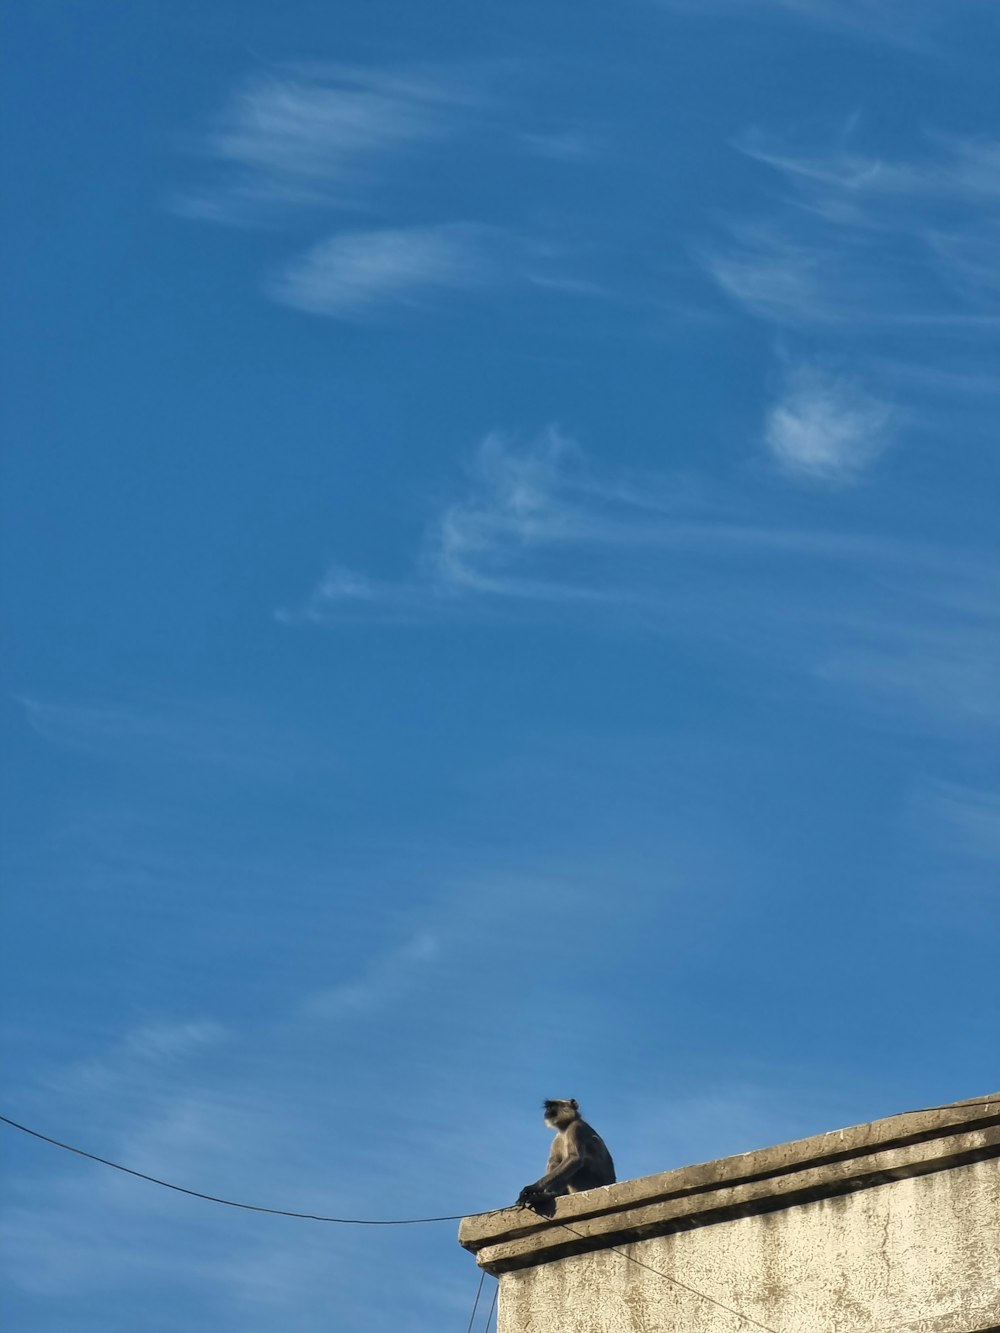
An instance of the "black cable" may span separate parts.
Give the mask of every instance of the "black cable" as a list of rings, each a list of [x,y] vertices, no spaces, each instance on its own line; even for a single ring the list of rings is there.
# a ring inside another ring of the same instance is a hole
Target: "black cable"
[[[484,1216],[496,1209],[475,1213],[400,1219],[369,1219],[326,1216],[235,1201],[178,1185],[136,1170],[51,1137],[0,1114],[0,1122],[51,1145],[146,1181],[189,1196],[231,1207],[254,1212],[320,1222],[350,1225],[383,1226],[408,1225],[460,1221],[467,1217]],[[969,1107],[997,1107],[1000,1111],[1000,1097],[927,1107],[895,1113],[885,1119],[931,1111],[957,1111]]]
[[[0,1121],[20,1131],[57,1147],[141,1179],[190,1196],[236,1208],[255,1212],[321,1222],[373,1226],[389,1226],[456,1221],[462,1220],[465,1214],[433,1217],[398,1219],[368,1219],[325,1216],[234,1201],[174,1184],[123,1165],[52,1138],[0,1114]]]
[[[462,1220],[467,1216],[484,1216],[484,1213],[401,1219],[367,1219],[334,1217],[261,1206],[227,1199],[178,1185],[130,1168],[51,1137],[0,1114],[0,1122],[51,1145],[146,1181],[189,1196],[248,1211],[313,1221],[351,1225],[385,1226],[410,1225]],[[706,1301],[767,1333],[778,1333],[775,1329],[731,1307],[702,1291],[645,1263],[617,1247],[601,1247],[701,1299]],[[956,1111],[966,1107],[992,1107],[1000,1105],[997,1098],[925,1107],[917,1111],[895,1113],[887,1118],[932,1111]],[[483,1269],[468,1328],[471,1333],[486,1273]],[[590,1238],[564,1222],[554,1223],[579,1238],[589,1242]],[[489,1332],[489,1325],[496,1303],[499,1284],[496,1286],[487,1319],[485,1333]]]
[[[499,1281],[497,1280],[494,1286],[493,1295],[484,1328],[484,1333],[489,1333],[491,1321],[496,1307],[499,1287]]]
[[[467,1333],[472,1333],[475,1317],[478,1307],[484,1283],[486,1273],[485,1269],[481,1271],[481,1275],[467,1329]]]

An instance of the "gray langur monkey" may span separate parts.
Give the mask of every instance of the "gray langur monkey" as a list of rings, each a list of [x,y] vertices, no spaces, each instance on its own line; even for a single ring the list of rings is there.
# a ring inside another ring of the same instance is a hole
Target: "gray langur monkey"
[[[545,1175],[537,1181],[524,1187],[517,1200],[518,1204],[551,1215],[552,1207],[550,1200],[568,1193],[575,1193],[615,1183],[616,1177],[612,1158],[604,1142],[594,1129],[581,1118],[576,1099],[550,1100],[543,1102],[545,1124],[557,1132],[549,1154]]]

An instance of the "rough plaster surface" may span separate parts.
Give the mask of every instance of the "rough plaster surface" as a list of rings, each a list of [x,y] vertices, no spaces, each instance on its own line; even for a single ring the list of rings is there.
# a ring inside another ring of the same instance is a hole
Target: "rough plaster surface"
[[[967,1333],[1000,1325],[1000,1164],[996,1158],[927,1175],[895,1181],[845,1195],[623,1246],[624,1253],[658,1271],[654,1273],[608,1248],[502,1274],[498,1333],[745,1333],[756,1326],[656,1274],[670,1276],[778,1333]]]

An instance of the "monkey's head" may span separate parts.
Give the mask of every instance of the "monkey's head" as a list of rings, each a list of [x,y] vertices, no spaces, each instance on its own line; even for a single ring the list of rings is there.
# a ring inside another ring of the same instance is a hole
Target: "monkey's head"
[[[543,1102],[545,1124],[551,1128],[558,1129],[563,1129],[575,1120],[580,1118],[578,1104],[575,1099],[548,1099]]]

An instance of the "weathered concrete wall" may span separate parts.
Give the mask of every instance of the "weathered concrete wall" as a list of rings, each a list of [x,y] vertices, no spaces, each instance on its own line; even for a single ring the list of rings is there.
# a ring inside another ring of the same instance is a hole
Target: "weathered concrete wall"
[[[912,1114],[562,1199],[551,1222],[512,1209],[463,1221],[460,1238],[486,1268],[500,1275],[499,1333],[744,1333],[758,1326],[779,1333],[962,1333],[1000,1329],[1000,1099],[984,1105],[960,1104],[945,1110]]]
[[[864,1191],[633,1244],[627,1254],[781,1333],[879,1332],[902,1324],[912,1333],[966,1333],[1000,1323],[1000,1249],[995,1234],[991,1253],[985,1245],[984,1222],[1000,1217],[1000,1173],[995,1160],[874,1187]],[[701,1297],[674,1285],[607,1249],[502,1275],[499,1333],[648,1333],[671,1330],[698,1333],[734,1333],[754,1327]]]

